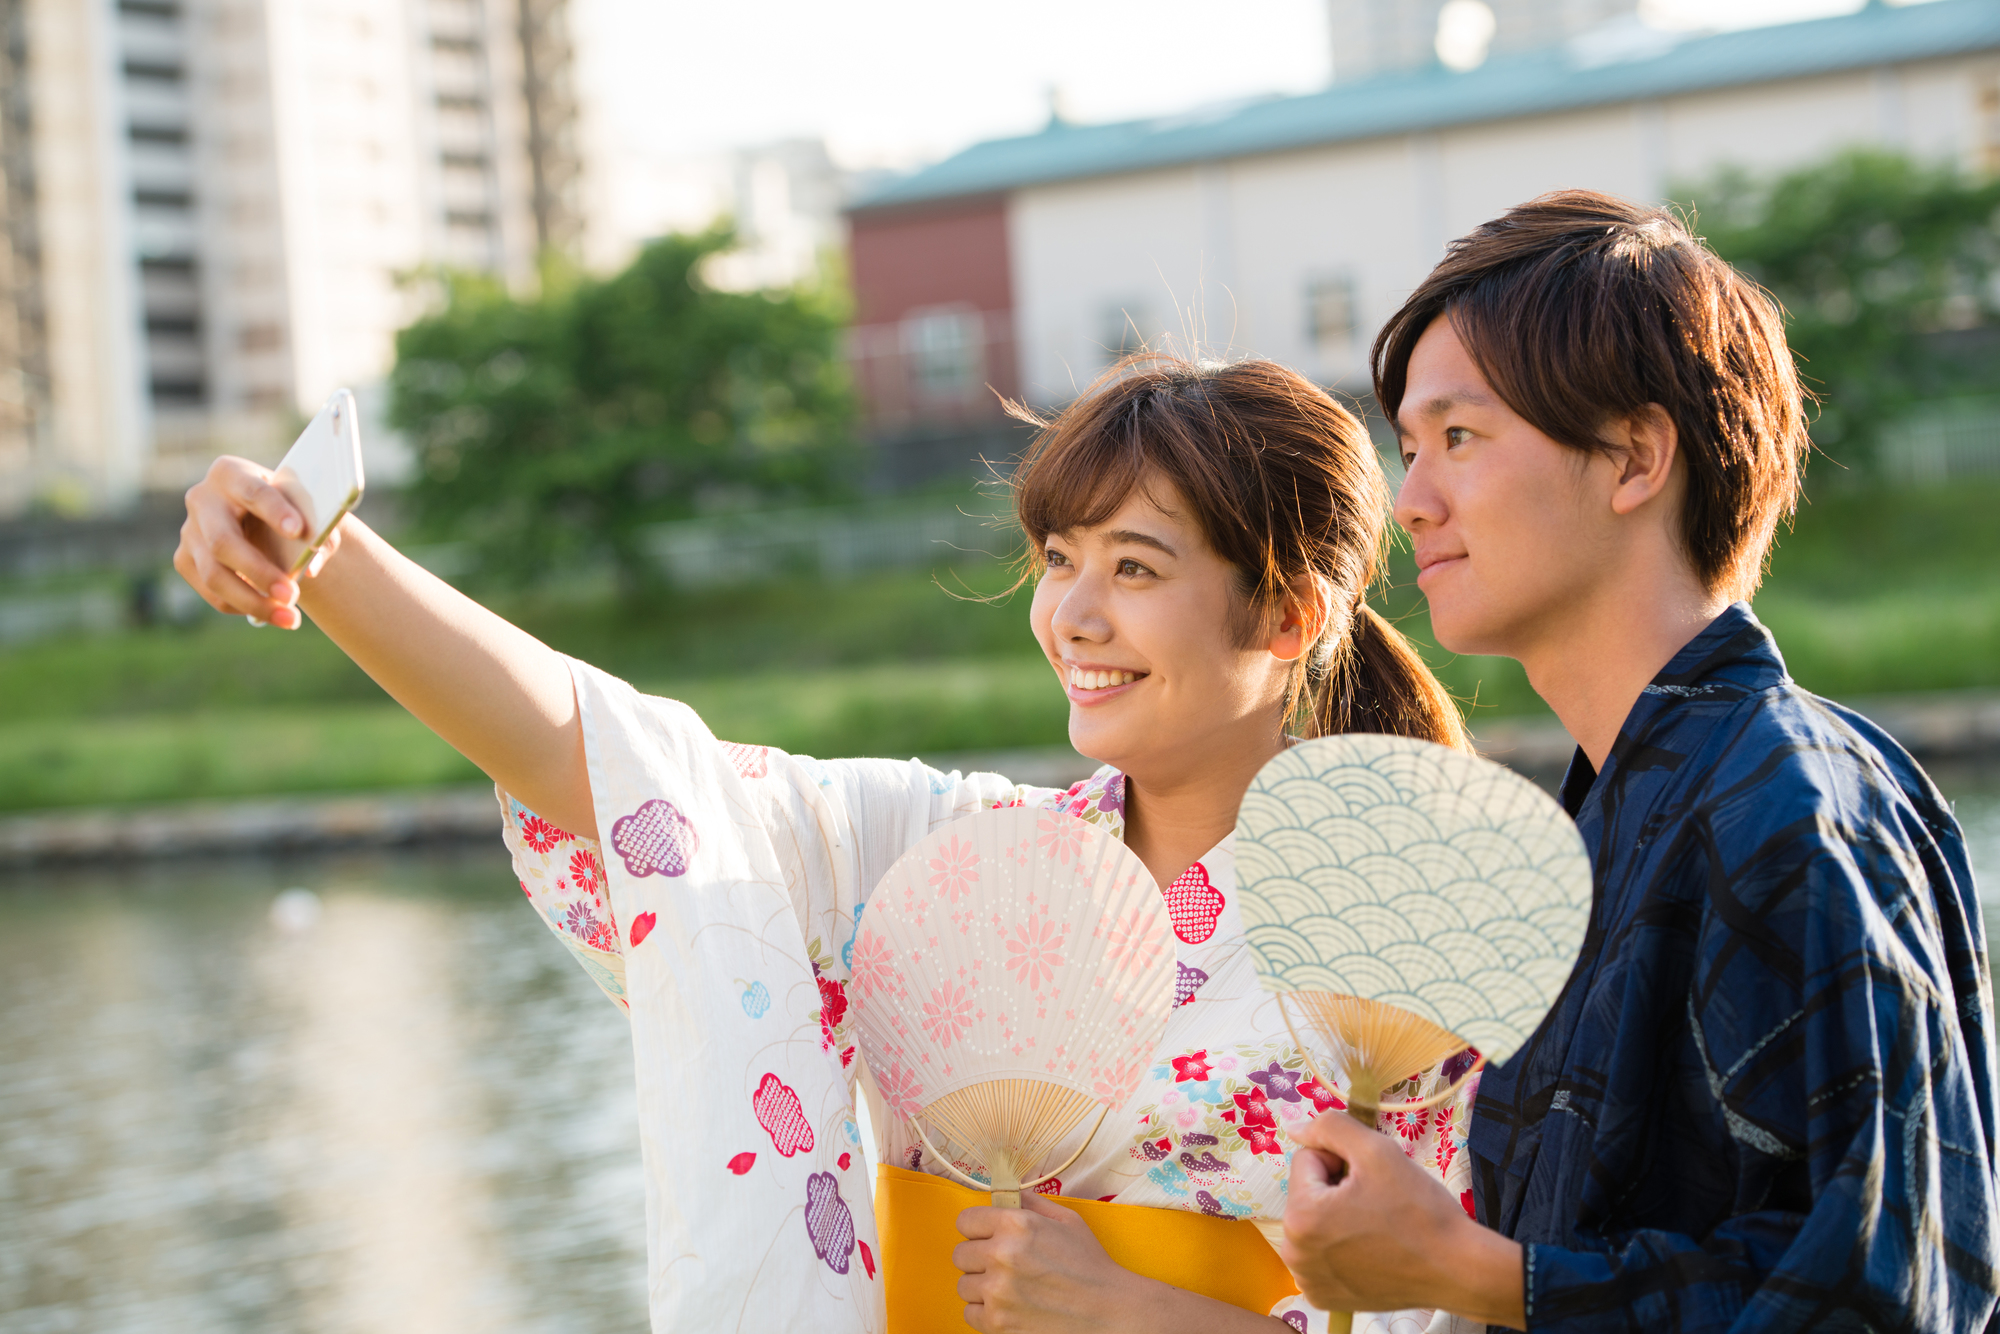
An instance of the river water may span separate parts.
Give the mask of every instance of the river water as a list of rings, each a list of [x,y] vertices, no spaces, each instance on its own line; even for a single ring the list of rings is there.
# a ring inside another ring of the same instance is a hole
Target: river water
[[[0,892],[0,1334],[216,1334],[456,1334],[644,1330],[643,1204],[627,1024],[526,910],[498,849],[441,856],[401,853],[275,862],[249,860],[10,879]],[[2000,771],[1937,773],[1966,826],[1981,883],[2000,886]]]

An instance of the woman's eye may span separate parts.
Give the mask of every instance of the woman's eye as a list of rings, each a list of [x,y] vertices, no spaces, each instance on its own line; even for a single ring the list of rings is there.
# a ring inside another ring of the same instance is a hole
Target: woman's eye
[[[1046,549],[1045,558],[1047,564],[1052,567],[1066,565],[1068,564],[1066,556],[1062,553],[1053,549]]]
[[[1143,565],[1131,558],[1125,558],[1120,561],[1117,568],[1119,574],[1125,576],[1136,576],[1150,572]]]

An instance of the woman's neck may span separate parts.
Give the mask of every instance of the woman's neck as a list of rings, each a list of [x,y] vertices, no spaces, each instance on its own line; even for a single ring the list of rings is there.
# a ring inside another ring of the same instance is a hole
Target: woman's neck
[[[1265,744],[1238,747],[1216,746],[1197,763],[1173,773],[1126,771],[1124,843],[1141,859],[1163,890],[1233,830],[1241,801],[1258,770],[1287,745],[1280,729],[1272,728]]]

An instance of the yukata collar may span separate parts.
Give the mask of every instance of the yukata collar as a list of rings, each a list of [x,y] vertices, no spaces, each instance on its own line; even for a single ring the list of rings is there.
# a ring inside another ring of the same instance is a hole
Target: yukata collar
[[[1113,766],[1105,764],[1089,777],[1075,784],[1066,791],[1055,794],[1048,804],[1055,811],[1072,815],[1104,828],[1122,841],[1125,827],[1125,776]]]
[[[1786,683],[1790,679],[1775,641],[1745,602],[1735,602],[1689,642],[1645,686],[1624,721],[1607,760],[1605,774],[1645,764],[1650,738],[1674,715],[1697,701],[1729,701]],[[1579,746],[1574,752],[1560,791],[1561,802],[1572,817],[1576,817],[1601,778]]]

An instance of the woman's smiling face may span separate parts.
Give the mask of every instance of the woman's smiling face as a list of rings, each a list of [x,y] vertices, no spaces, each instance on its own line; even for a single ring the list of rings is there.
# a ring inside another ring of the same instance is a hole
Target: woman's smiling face
[[[1157,479],[1134,490],[1103,524],[1049,535],[1042,546],[1047,568],[1037,585],[1030,615],[1035,634],[1070,699],[1069,739],[1080,753],[1155,785],[1186,781],[1208,764],[1250,749],[1274,753],[1280,741],[1290,661],[1277,656],[1296,636],[1244,644],[1250,612],[1238,587],[1236,571],[1215,552],[1171,485]]]

